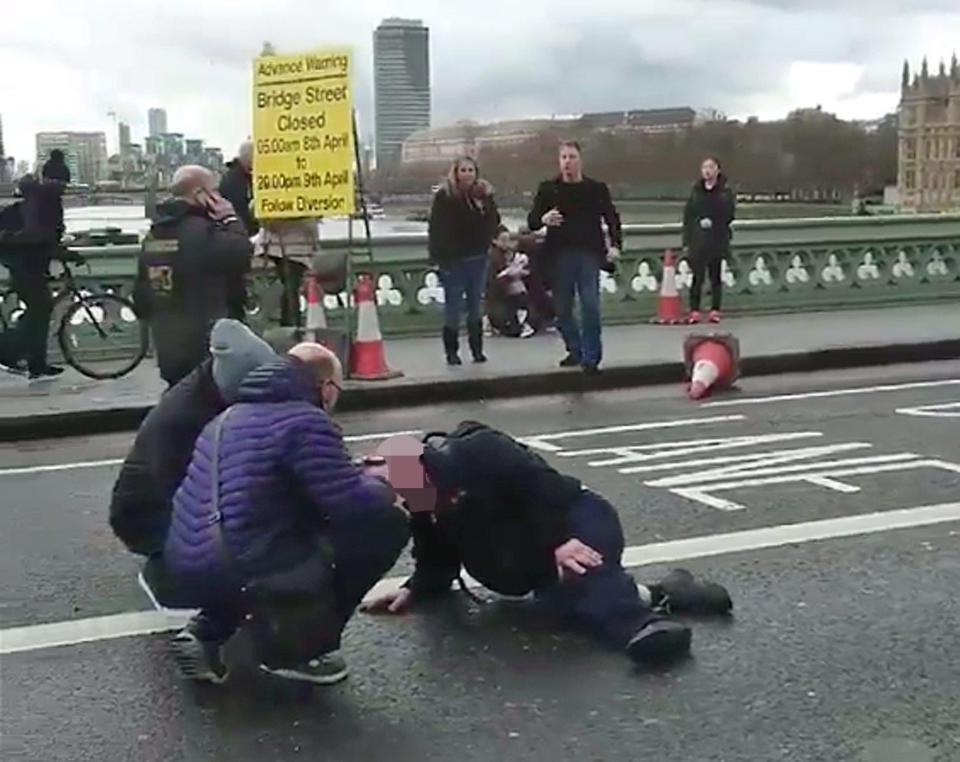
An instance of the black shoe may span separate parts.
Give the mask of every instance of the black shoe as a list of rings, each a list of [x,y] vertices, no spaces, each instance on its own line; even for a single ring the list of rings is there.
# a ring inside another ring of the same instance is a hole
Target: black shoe
[[[734,606],[727,590],[717,583],[699,581],[690,571],[683,569],[674,569],[656,584],[650,587],[653,607],[664,612],[698,615],[728,615]]]
[[[224,661],[223,644],[202,641],[186,627],[175,636],[171,644],[171,648],[175,662],[182,677],[189,680],[221,684],[225,682],[228,676],[228,670]]]
[[[580,366],[581,362],[579,358],[572,354],[568,354],[565,358],[560,361],[559,366],[562,368],[571,368]]]
[[[584,374],[594,376],[600,375],[601,371],[598,364],[586,363],[581,366]]]
[[[25,361],[20,360],[15,360],[11,358],[0,358],[0,371],[16,375],[27,375],[28,371]]]
[[[442,329],[442,335],[447,365],[452,366],[458,366],[463,364],[459,356],[459,337],[457,331],[446,327]]]
[[[468,339],[474,363],[486,363],[487,359],[483,351],[483,329],[482,322],[472,322],[467,325]]]
[[[271,668],[264,664],[260,664],[261,671],[272,676],[322,685],[331,685],[339,682],[347,678],[349,674],[349,668],[343,659],[336,653],[328,653],[295,668]]]
[[[691,637],[691,632],[689,628],[677,622],[666,619],[651,621],[643,627],[631,638],[626,647],[627,654],[636,662],[650,662],[669,661],[687,655],[690,649]]]
[[[53,378],[59,376],[64,372],[64,368],[59,366],[48,365],[39,369],[29,371],[29,379]]]

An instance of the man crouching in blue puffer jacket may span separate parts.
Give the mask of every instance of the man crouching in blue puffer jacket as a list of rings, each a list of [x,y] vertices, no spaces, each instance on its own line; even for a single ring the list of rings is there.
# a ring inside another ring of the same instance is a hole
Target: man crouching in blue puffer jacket
[[[409,537],[407,517],[395,492],[385,480],[367,474],[351,460],[338,427],[328,415],[340,393],[343,371],[335,356],[318,345],[313,356],[291,357],[258,367],[243,380],[234,404],[210,423],[199,437],[185,478],[175,496],[173,515],[162,556],[176,587],[190,593],[180,604],[203,609],[173,641],[174,655],[184,676],[221,683],[227,676],[222,647],[242,623],[251,630],[262,671],[277,676],[324,685],[346,678],[348,668],[336,653],[344,625],[367,592],[392,567]]]

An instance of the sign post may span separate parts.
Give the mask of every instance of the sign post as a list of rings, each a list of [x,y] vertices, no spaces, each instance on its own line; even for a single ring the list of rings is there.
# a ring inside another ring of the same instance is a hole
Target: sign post
[[[253,171],[255,214],[260,219],[281,219],[328,216],[346,217],[355,213],[353,112],[350,85],[350,53],[344,49],[289,56],[265,55],[254,61],[254,167]]]
[[[254,60],[253,95],[254,158],[253,175],[254,209],[259,220],[317,219],[323,217],[344,217],[351,220],[356,210],[354,163],[356,154],[351,85],[351,53],[343,48],[293,55],[276,55],[272,48],[265,48],[264,54]],[[331,344],[346,367],[351,323],[348,297],[344,310],[346,332],[326,329],[321,343]],[[351,291],[349,255],[346,264],[346,292]],[[289,264],[283,255],[284,282],[289,281]]]

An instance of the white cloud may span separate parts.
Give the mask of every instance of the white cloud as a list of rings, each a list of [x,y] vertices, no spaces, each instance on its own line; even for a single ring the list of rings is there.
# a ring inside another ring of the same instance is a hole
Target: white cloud
[[[145,132],[147,107],[165,106],[171,128],[203,138],[229,152],[250,132],[250,61],[268,39],[282,52],[345,44],[355,48],[356,99],[364,133],[372,132],[372,31],[383,17],[399,15],[423,19],[430,27],[435,123],[470,117],[483,119],[603,109],[676,105],[713,106],[735,115],[783,116],[790,108],[820,104],[845,116],[876,116],[895,107],[901,58],[946,57],[960,38],[960,9],[946,0],[876,0],[839,3],[822,0],[674,0],[669,5],[647,0],[552,0],[463,2],[459,0],[193,0],[8,0],[4,8],[4,31],[0,44],[0,105],[8,154],[32,158],[35,132],[47,129],[103,129],[116,142],[109,111],[130,122],[137,140]]]

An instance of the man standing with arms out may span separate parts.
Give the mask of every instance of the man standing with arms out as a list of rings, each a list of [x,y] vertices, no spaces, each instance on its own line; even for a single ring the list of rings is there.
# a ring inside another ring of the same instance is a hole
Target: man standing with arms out
[[[561,143],[559,155],[560,173],[558,177],[541,183],[528,218],[529,229],[536,230],[546,225],[545,257],[553,259],[554,279],[553,293],[559,326],[568,354],[560,363],[561,367],[574,367],[578,365],[588,374],[598,374],[602,355],[599,271],[606,269],[619,257],[622,244],[622,233],[620,219],[606,184],[582,175],[581,148],[575,141]],[[582,334],[574,314],[574,293],[579,295],[583,325]],[[601,223],[605,221],[612,245],[608,251]]]
[[[213,173],[201,166],[188,165],[176,170],[171,188],[173,198],[160,205],[158,218],[144,242],[139,264],[134,297],[139,314],[150,326],[161,376],[172,387],[208,357],[210,331],[216,320],[229,316],[231,307],[244,297],[236,291],[249,267],[252,248],[247,232],[231,204],[215,190]]]

